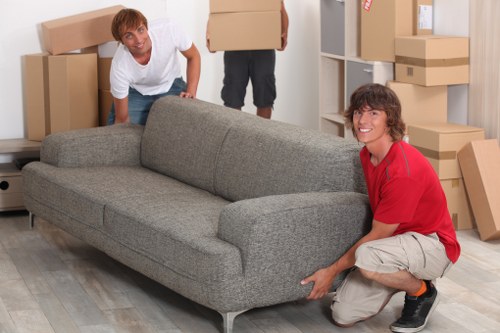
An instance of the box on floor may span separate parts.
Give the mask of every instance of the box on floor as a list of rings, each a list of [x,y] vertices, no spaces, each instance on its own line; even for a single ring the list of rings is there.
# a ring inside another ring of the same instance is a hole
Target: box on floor
[[[112,61],[112,57],[99,57],[98,60],[98,88],[101,89],[105,90],[109,90],[111,89],[110,80],[110,70]]]
[[[98,123],[97,54],[92,53],[88,54],[71,54],[52,56],[49,57],[49,79],[50,113],[51,133],[53,133],[82,128],[96,127]]]
[[[401,82],[412,83],[427,86],[465,84],[469,83],[469,38],[465,37],[430,35],[422,35],[418,36],[398,36],[395,40],[395,80]]]
[[[44,137],[50,133],[50,110],[49,95],[48,54],[38,54],[26,55],[23,57],[24,63],[24,104],[26,121],[27,139],[35,141],[42,141]]]
[[[108,117],[111,110],[111,108],[113,101],[113,97],[110,90],[101,89],[100,88],[98,92],[99,106],[99,126],[106,126],[107,124]]]
[[[457,155],[458,151],[469,142],[475,140],[483,140],[485,137],[484,129],[471,126],[448,123],[428,123],[430,124],[408,125],[408,135],[410,144],[416,147],[429,161],[434,168],[440,179],[453,179],[462,178],[462,176],[458,162]]]
[[[458,157],[464,180],[479,234],[481,239],[485,241],[496,239],[500,239],[500,172],[500,150],[498,142],[495,138],[488,140],[482,140],[472,141],[463,147],[458,153]]]
[[[452,218],[453,223],[456,230],[465,230],[474,228],[474,220],[472,212],[465,188],[463,178],[458,178],[456,179],[446,179],[440,180],[440,182],[446,197],[449,212]]]

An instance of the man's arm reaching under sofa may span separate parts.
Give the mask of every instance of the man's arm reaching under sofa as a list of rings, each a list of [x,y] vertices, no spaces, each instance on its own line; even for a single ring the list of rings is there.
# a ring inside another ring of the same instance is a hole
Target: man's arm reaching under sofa
[[[131,166],[140,164],[140,150],[143,126],[126,124],[76,130],[52,134],[45,138],[42,143],[40,155],[41,161],[59,167],[81,167],[123,165]]]

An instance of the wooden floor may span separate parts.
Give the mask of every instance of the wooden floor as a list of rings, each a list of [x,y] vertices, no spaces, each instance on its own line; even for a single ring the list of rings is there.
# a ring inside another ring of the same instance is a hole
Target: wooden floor
[[[92,333],[125,332],[142,333],[199,333],[221,332],[222,319],[218,313],[192,302],[122,265],[43,220],[37,219],[33,229],[28,228],[28,217],[26,213],[0,213],[0,333],[33,333],[44,332],[71,333],[75,332]],[[458,332],[463,333],[500,332],[500,242],[481,242],[474,230],[458,232],[463,249],[460,260],[444,279],[439,280],[437,286],[441,296],[441,301],[424,332]],[[235,319],[234,333],[265,332],[287,333],[360,332],[389,332],[388,325],[399,316],[402,306],[403,294],[399,292],[379,315],[352,328],[344,329],[333,326],[329,317],[329,298],[314,302],[301,301],[248,311]]]

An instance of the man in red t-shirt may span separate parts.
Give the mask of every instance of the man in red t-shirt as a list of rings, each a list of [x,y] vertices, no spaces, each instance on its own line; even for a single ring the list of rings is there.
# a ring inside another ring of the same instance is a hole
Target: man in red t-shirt
[[[438,178],[431,165],[420,152],[402,140],[405,130],[405,125],[401,117],[401,105],[395,93],[387,87],[377,84],[368,84],[358,88],[351,96],[350,105],[346,113],[346,125],[351,128],[355,137],[365,145],[360,153],[373,218],[371,230],[335,262],[301,281],[303,285],[313,281],[314,285],[308,299],[319,299],[328,293],[336,276],[344,270],[352,268],[346,278],[336,292],[331,306],[334,322],[341,327],[349,327],[380,312],[396,292],[405,291],[405,303],[401,317],[389,326],[393,332],[418,332],[424,328],[430,315],[438,302],[438,293],[432,281],[443,276],[458,259],[460,248],[448,209],[445,196]]]

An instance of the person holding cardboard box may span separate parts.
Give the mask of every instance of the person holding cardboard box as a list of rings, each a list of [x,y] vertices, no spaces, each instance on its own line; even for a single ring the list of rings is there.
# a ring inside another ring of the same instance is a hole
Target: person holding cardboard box
[[[255,49],[247,50],[225,50],[224,55],[224,72],[223,87],[221,92],[221,96],[225,106],[239,110],[243,107],[248,83],[251,79],[253,90],[253,100],[254,104],[257,108],[257,115],[267,119],[271,118],[274,102],[276,98],[275,67],[275,62],[276,56],[275,49],[267,49],[259,50]],[[281,22],[281,47],[277,50],[282,51],[287,47],[289,19],[283,0],[281,0],[280,10]],[[207,47],[210,52],[214,53],[210,46],[210,33],[207,25],[206,41]]]
[[[333,320],[338,326],[349,327],[380,312],[396,292],[406,291],[405,302],[401,317],[389,326],[393,332],[418,332],[424,328],[430,315],[438,303],[438,293],[433,281],[443,276],[459,258],[460,248],[447,206],[446,198],[437,175],[431,165],[419,151],[402,140],[405,132],[405,125],[401,117],[401,106],[396,94],[389,88],[379,84],[368,84],[358,88],[352,95],[350,105],[345,114],[347,127],[351,128],[356,139],[365,145],[359,153],[367,185],[369,202],[373,213],[371,230],[330,266],[323,268],[301,281],[302,286],[314,282],[308,299],[319,299],[328,293],[336,276],[346,269],[351,270],[335,293],[331,307]]]
[[[116,51],[112,61],[110,73],[111,92],[113,96],[113,105],[108,118],[108,124],[127,122],[145,125],[149,110],[154,101],[161,97],[168,95],[177,95],[187,98],[195,98],[200,77],[201,59],[199,52],[192,41],[174,21],[166,19],[156,20],[148,26],[148,22],[142,13],[134,9],[122,9],[114,17],[111,28],[114,38],[121,43]],[[182,79],[180,62],[177,56],[177,50],[187,59],[187,83]]]

